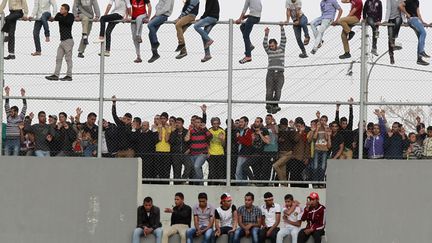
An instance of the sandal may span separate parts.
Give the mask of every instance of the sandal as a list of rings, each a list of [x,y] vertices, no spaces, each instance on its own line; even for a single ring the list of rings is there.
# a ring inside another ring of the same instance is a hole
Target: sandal
[[[310,37],[306,37],[304,40],[304,45],[308,45],[310,40]]]
[[[245,57],[239,61],[240,64],[244,64],[248,62],[251,62],[252,60],[253,59],[248,59]]]

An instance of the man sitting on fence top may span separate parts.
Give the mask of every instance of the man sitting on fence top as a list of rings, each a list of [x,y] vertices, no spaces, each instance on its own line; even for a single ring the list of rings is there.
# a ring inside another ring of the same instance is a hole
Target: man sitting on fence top
[[[343,27],[341,35],[344,50],[344,54],[340,55],[339,58],[342,59],[350,58],[351,57],[349,44],[348,41],[352,39],[355,34],[355,32],[349,27],[357,23],[361,20],[363,4],[362,5],[362,0],[342,0],[342,3],[351,3],[351,9],[348,15],[349,16],[344,17],[339,20],[339,24]]]
[[[165,208],[165,213],[171,213],[171,222],[170,226],[165,229],[163,235],[162,239],[162,243],[168,243],[169,237],[173,235],[178,233],[181,239],[181,243],[186,243],[186,232],[189,227],[190,229],[192,212],[192,208],[184,203],[184,197],[183,193],[179,192],[175,194],[175,206],[172,208]]]
[[[314,243],[321,243],[321,236],[324,235],[326,207],[319,203],[319,195],[315,192],[311,192],[308,198],[309,201],[306,206],[303,214],[301,220],[307,222],[306,228],[300,230],[298,237],[298,243],[306,243],[311,235],[314,239]]]
[[[134,231],[132,239],[132,243],[140,243],[140,239],[143,235],[145,237],[150,234],[154,234],[156,238],[156,243],[161,243],[162,237],[162,225],[160,221],[160,209],[153,205],[153,201],[151,197],[145,197],[143,203],[143,205],[138,207],[137,212],[137,227]]]

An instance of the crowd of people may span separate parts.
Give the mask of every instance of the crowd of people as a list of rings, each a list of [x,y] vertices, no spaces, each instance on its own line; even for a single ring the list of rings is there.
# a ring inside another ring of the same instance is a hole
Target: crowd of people
[[[228,137],[228,130],[223,128],[219,117],[212,117],[207,127],[207,105],[201,105],[202,116],[193,115],[190,120],[190,125],[186,127],[184,118],[171,116],[164,112],[156,115],[152,124],[127,112],[122,116],[117,115],[117,99],[113,95],[112,108],[112,122],[102,118],[101,151],[103,157],[141,157],[143,164],[143,178],[152,179],[166,179],[151,183],[169,183],[169,179],[183,179],[183,182],[175,181],[175,185],[195,178],[190,183],[201,184],[204,178],[203,165],[208,161],[208,172],[207,179],[214,180],[208,184],[223,184],[223,180],[227,178],[227,141],[231,139],[231,178],[236,179],[239,185],[244,185],[248,180],[269,181],[274,179],[273,169],[279,181],[325,181],[327,159],[359,159],[359,128],[353,130],[353,108],[350,104],[348,118],[340,117],[338,104],[336,108],[336,113],[333,120],[317,111],[315,119],[306,124],[302,116],[291,120],[282,116],[278,124],[273,114],[268,114],[265,118],[257,117],[250,122],[248,117],[244,116],[232,121],[231,137]],[[27,102],[25,98],[20,112],[17,106],[10,106],[9,99],[4,100],[7,117],[4,146],[5,155],[52,156],[80,156],[93,157],[97,155],[98,136],[97,115],[92,112],[88,113],[86,121],[81,122],[82,109],[77,107],[75,116],[69,116],[64,112],[48,115],[43,111],[38,112],[36,122],[33,113],[27,114]],[[432,126],[426,127],[418,117],[417,132],[406,133],[405,129],[398,121],[391,124],[386,118],[384,110],[375,110],[378,122],[362,123],[364,128],[363,157],[371,159],[432,159]],[[10,95],[10,87],[5,87],[6,96]],[[21,95],[25,97],[25,90],[21,88]],[[296,186],[307,186],[302,183]],[[350,97],[349,102],[354,102]]]
[[[74,0],[71,14],[69,4],[62,4],[59,13],[55,14],[56,10],[56,0],[35,0],[33,11],[29,16],[27,2],[19,0],[4,0],[0,6],[1,13],[9,1],[9,15],[5,17],[5,23],[1,30],[5,36],[4,42],[8,42],[9,55],[3,59],[8,60],[15,59],[15,33],[17,20],[35,20],[33,36],[36,51],[30,54],[39,57],[42,53],[40,41],[40,30],[44,28],[45,41],[50,42],[50,33],[48,21],[59,21],[60,43],[57,52],[55,74],[45,77],[49,80],[72,81],[72,54],[74,43],[72,33],[74,20],[82,22],[82,34],[78,51],[78,58],[84,58],[84,52],[89,42],[89,37],[93,22],[100,21],[100,31],[96,43],[105,42],[105,51],[99,55],[110,56],[111,46],[111,35],[115,27],[120,21],[131,22],[131,31],[136,53],[135,63],[142,63],[140,45],[143,41],[142,37],[143,23],[147,23],[149,39],[151,46],[152,57],[147,62],[152,63],[160,57],[158,50],[160,43],[157,37],[157,32],[173,13],[174,0],[159,0],[155,8],[155,12],[152,17],[152,6],[150,0],[110,0],[102,17],[97,0]],[[314,38],[314,43],[310,53],[315,54],[324,43],[323,36],[327,28],[331,25],[338,25],[342,26],[341,36],[344,52],[339,59],[351,58],[349,42],[356,34],[351,28],[363,18],[373,29],[372,54],[378,56],[377,43],[379,36],[379,27],[382,22],[383,9],[381,0],[366,0],[364,4],[362,0],[340,0],[345,4],[351,4],[351,9],[346,16],[342,17],[343,11],[337,0],[324,0],[320,2],[321,15],[309,22],[302,5],[302,0],[286,0],[286,20],[280,23],[283,26],[292,20],[294,33],[301,52],[299,58],[308,58],[305,47],[311,40],[308,29],[310,23]],[[207,0],[205,4],[205,11],[198,20],[200,0],[186,0],[178,17],[174,20],[178,41],[178,45],[175,51],[180,53],[175,58],[181,59],[187,56],[186,42],[183,34],[192,23],[195,29],[202,39],[205,56],[200,60],[205,63],[211,59],[210,47],[215,41],[208,35],[219,19],[220,9],[218,0]],[[423,20],[419,7],[419,0],[387,0],[387,10],[384,23],[392,23],[388,28],[389,37],[388,42],[390,61],[394,65],[394,50],[401,49],[401,45],[396,43],[403,16],[407,19],[407,23],[414,31],[418,38],[417,59],[417,65],[430,65],[423,59],[431,57],[425,52],[425,43],[426,35],[425,26],[431,26]],[[262,10],[261,0],[245,0],[244,7],[239,18],[235,20],[235,24],[241,24],[240,29],[244,38],[245,56],[238,62],[242,64],[252,61],[252,52],[255,47],[251,42],[250,36],[254,25],[260,22]],[[60,78],[59,74],[64,57],[67,64],[67,72],[65,77]],[[284,52],[272,53],[275,58],[284,56]],[[277,43],[273,38],[270,42]],[[304,36],[302,40],[302,29]]]
[[[293,243],[306,243],[311,236],[315,243],[319,243],[325,232],[325,220],[326,210],[325,206],[320,204],[318,193],[312,192],[307,198],[304,206],[290,194],[284,195],[284,205],[278,204],[272,193],[267,191],[264,195],[264,203],[260,206],[254,205],[255,195],[249,191],[244,197],[244,204],[237,208],[232,202],[233,198],[229,193],[223,193],[220,198],[220,206],[216,207],[209,203],[207,194],[203,192],[198,194],[198,203],[192,207],[185,204],[183,193],[177,192],[174,199],[175,205],[171,208],[165,208],[163,212],[171,214],[170,226],[162,227],[160,220],[160,209],[154,205],[151,197],[144,198],[143,205],[138,207],[137,214],[137,226],[133,233],[132,243],[139,243],[142,237],[146,237],[151,234],[155,235],[156,243],[168,243],[169,237],[175,234],[179,234],[182,243],[192,243],[194,238],[203,236],[203,243],[211,243],[223,235],[227,235],[228,243],[239,243],[242,237],[251,238],[253,243],[266,242],[267,238],[273,243],[282,243],[288,235]],[[303,220],[307,223],[305,228],[301,228]]]

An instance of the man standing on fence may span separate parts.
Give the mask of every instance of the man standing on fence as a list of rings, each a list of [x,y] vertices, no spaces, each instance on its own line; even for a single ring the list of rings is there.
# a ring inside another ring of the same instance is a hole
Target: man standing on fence
[[[77,21],[81,20],[82,28],[82,37],[78,51],[78,58],[84,58],[83,54],[88,44],[88,36],[92,28],[93,22],[98,20],[100,16],[100,9],[97,0],[75,0],[73,6],[73,13]]]
[[[428,24],[423,21],[420,11],[419,6],[419,0],[404,0],[400,5],[400,9],[405,15],[407,19],[409,25],[415,32],[418,38],[417,57],[417,64],[426,66],[430,64],[421,58],[430,58],[430,56],[426,54],[424,49],[425,45],[426,33],[424,26]]]
[[[240,27],[243,36],[245,47],[245,57],[239,61],[240,65],[252,61],[251,52],[255,47],[251,44],[250,35],[255,24],[259,23],[261,17],[262,7],[261,0],[245,0],[244,8],[239,18],[235,22],[236,24],[240,24],[242,20],[247,19]],[[249,14],[247,15],[245,14],[249,8]]]
[[[59,80],[63,81],[72,81],[72,51],[74,44],[72,36],[72,28],[74,21],[74,15],[71,13],[69,13],[70,8],[68,4],[61,4],[60,12],[56,14],[54,20],[59,22],[60,39],[61,41],[57,51],[56,61],[56,65],[54,74],[50,76],[46,76],[46,79],[55,81],[60,79],[59,78],[62,62],[63,57],[65,58],[67,65],[67,72],[65,76]]]
[[[172,13],[174,4],[174,0],[159,0],[158,4],[156,6],[156,12],[154,16],[153,16],[147,26],[149,30],[149,38],[151,46],[152,53],[152,57],[148,60],[149,64],[157,60],[160,56],[157,50],[160,44],[159,42],[156,34],[161,25],[166,22],[168,18]]]
[[[27,20],[28,6],[26,0],[3,0],[0,6],[0,12],[2,15],[7,3],[9,3],[8,5],[10,14],[5,17],[5,22],[1,30],[5,34],[4,42],[8,42],[8,49],[9,55],[3,58],[6,60],[11,60],[15,59],[15,36],[16,24],[19,19]]]
[[[40,36],[39,38],[41,27],[45,28],[44,29],[45,41],[48,42],[50,41],[50,32],[48,22],[55,14],[57,10],[56,0],[34,0],[34,8],[32,14],[29,19],[35,18],[36,19],[33,30],[33,37],[35,45],[36,51],[30,55],[35,56],[41,56],[41,49]],[[51,5],[53,10],[52,16],[50,10]]]
[[[266,79],[266,101],[279,101],[280,99],[282,88],[284,84],[284,75],[285,55],[286,37],[283,25],[281,25],[281,38],[279,47],[276,39],[270,39],[268,42],[268,37],[270,30],[268,27],[265,30],[265,34],[263,44],[264,48],[268,55],[268,69]],[[282,109],[277,104],[271,103],[273,104],[267,104],[266,107],[267,113],[275,114]]]
[[[342,59],[350,58],[351,57],[349,44],[348,41],[352,39],[354,37],[355,33],[356,32],[352,31],[351,26],[361,21],[362,11],[363,5],[362,0],[342,0],[342,3],[351,3],[351,9],[348,15],[349,16],[344,17],[339,20],[339,24],[343,27],[341,35],[344,50],[344,54],[340,55],[339,58]]]

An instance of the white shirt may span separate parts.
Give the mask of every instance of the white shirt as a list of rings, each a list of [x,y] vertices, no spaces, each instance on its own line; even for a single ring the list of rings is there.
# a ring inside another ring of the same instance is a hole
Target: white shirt
[[[272,207],[268,209],[267,209],[265,204],[261,206],[262,215],[265,217],[265,225],[266,227],[270,227],[274,225],[276,221],[276,213],[281,213],[281,207],[279,204],[275,203],[274,203]]]
[[[289,221],[296,222],[301,220],[303,212],[301,208],[297,206],[294,211],[294,212],[289,215],[288,218]],[[283,218],[284,214],[285,211],[286,213],[289,209],[285,207],[284,207],[282,211],[282,215],[281,216],[282,220],[281,228],[294,228],[298,229],[301,228],[290,224]]]
[[[220,227],[233,227],[233,213],[236,209],[234,205],[232,205],[229,209],[225,210],[220,207],[219,206],[216,210],[218,215],[215,217],[220,219]]]
[[[129,8],[131,8],[131,5],[129,0],[110,0],[110,4],[115,6],[111,13],[113,14],[116,13],[124,17],[126,16],[127,10]]]
[[[31,16],[37,19],[41,17],[43,13],[48,12],[50,12],[50,6],[52,6],[52,15],[50,16],[54,17],[56,15],[57,9],[56,1],[54,0],[35,0],[34,3],[33,11]]]
[[[299,20],[296,18],[301,16],[298,16],[297,15],[297,10],[302,8],[302,4],[301,0],[296,0],[295,4],[294,2],[293,4],[291,0],[286,0],[286,8],[290,10],[292,20],[294,21]],[[301,10],[300,9],[299,14],[301,15],[303,14]]]

